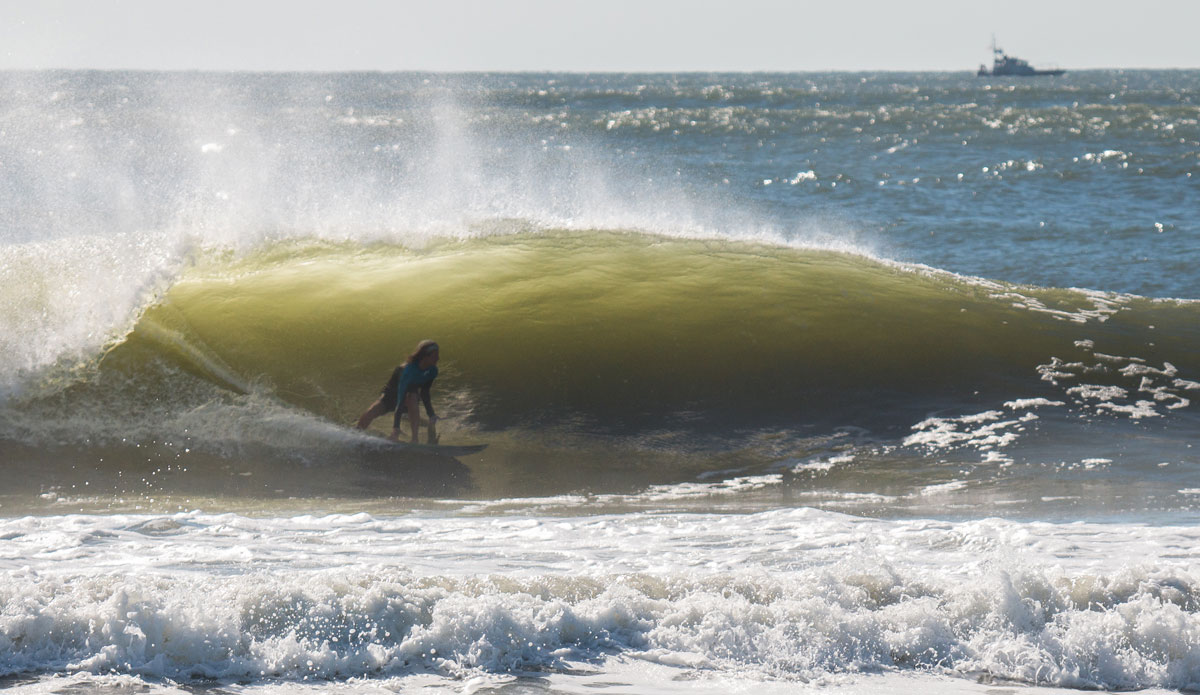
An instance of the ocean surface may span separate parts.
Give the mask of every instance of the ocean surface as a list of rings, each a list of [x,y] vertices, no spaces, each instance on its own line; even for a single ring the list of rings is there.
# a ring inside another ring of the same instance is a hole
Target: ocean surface
[[[737,693],[1060,693],[1074,690],[1200,692],[1200,71],[1091,71],[1028,80],[943,73],[717,74],[244,74],[85,72],[0,72],[0,687],[19,693]],[[456,458],[386,445],[387,416],[365,434],[350,428],[403,358],[423,338],[439,340],[442,360],[433,395],[441,444],[487,444],[484,452]]]

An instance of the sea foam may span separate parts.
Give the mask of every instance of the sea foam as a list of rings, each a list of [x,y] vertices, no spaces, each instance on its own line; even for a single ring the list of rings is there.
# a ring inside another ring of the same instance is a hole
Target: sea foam
[[[1200,529],[1003,522],[871,521],[805,509],[736,516],[648,514],[590,517],[461,517],[424,514],[393,518],[352,515],[267,519],[193,513],[162,517],[61,517],[12,519],[2,523],[0,673],[110,673],[177,680],[252,678],[259,681],[403,677],[432,672],[458,680],[489,675],[569,672],[603,660],[642,659],[700,678],[806,681],[867,672],[906,672],[974,678],[979,674],[1033,684],[1094,688],[1191,688],[1200,683],[1195,644],[1200,631],[1200,578],[1190,569]]]

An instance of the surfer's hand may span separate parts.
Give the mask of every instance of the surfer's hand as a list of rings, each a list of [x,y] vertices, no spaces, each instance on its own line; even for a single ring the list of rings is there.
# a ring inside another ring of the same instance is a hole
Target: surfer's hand
[[[428,421],[431,426],[433,425],[440,420],[440,417],[436,415],[429,415],[428,420]]]

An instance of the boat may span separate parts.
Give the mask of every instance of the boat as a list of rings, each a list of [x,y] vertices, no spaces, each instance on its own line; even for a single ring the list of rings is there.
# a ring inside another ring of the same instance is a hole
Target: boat
[[[989,71],[986,65],[980,65],[977,76],[981,77],[990,76],[1056,76],[1061,75],[1066,71],[1058,68],[1046,69],[1035,69],[1025,60],[1008,55],[996,45],[994,36],[992,41],[993,63],[992,67]]]

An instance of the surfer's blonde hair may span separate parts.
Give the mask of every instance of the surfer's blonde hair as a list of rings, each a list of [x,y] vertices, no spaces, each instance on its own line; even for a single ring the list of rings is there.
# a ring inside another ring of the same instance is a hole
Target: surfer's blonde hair
[[[438,345],[435,340],[427,339],[419,342],[414,351],[406,360],[405,364],[415,363],[430,353],[439,349]]]

